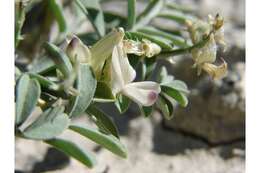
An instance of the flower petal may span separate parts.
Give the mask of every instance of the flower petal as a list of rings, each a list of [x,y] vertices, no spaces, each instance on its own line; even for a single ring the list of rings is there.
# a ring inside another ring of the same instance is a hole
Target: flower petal
[[[142,82],[135,82],[125,85],[122,91],[122,93],[137,103],[144,106],[150,106],[154,104],[157,99],[159,92],[160,94],[161,89],[159,84],[155,82],[149,81],[146,81]]]
[[[112,54],[112,89],[114,94],[118,93],[123,87],[125,85],[131,82],[135,79],[136,73],[132,66],[131,66],[129,62],[126,54],[123,49],[123,45],[121,41],[119,44],[114,47]]]
[[[110,57],[115,46],[116,45],[123,40],[124,35],[124,31],[123,28],[119,28],[112,31],[108,34],[102,38],[92,46],[90,50],[92,55],[91,61],[91,65],[97,75],[98,76],[103,66],[106,59]]]
[[[219,79],[223,77],[227,72],[227,64],[223,59],[223,63],[221,65],[217,66],[213,64],[207,63],[205,63],[202,65],[202,69],[208,73],[213,79]]]

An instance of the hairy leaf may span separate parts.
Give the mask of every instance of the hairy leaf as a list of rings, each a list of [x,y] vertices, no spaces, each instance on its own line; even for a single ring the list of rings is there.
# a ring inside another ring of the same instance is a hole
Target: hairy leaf
[[[107,149],[113,153],[121,157],[126,158],[127,156],[127,152],[125,147],[117,138],[112,135],[106,135],[94,129],[90,128],[85,125],[83,126],[82,124],[81,126],[77,125],[71,125],[69,128],[74,131],[90,139],[103,147]]]
[[[162,9],[164,4],[164,0],[152,0],[141,14],[137,17],[137,21],[135,26],[134,29],[137,29],[150,23],[151,20],[159,14]]]
[[[136,0],[128,0],[128,28],[131,29],[132,29],[135,24],[136,20],[136,6],[135,8],[136,4]]]
[[[55,62],[57,67],[63,74],[66,77],[70,76],[71,73],[73,68],[72,69],[72,65],[69,59],[65,53],[59,48],[53,44],[51,43],[45,43],[44,46],[47,52],[54,61]]]
[[[93,155],[86,150],[80,147],[76,144],[70,141],[64,139],[56,138],[55,139],[51,139],[46,141],[44,141],[48,144],[63,152],[69,156],[72,157],[88,167],[91,168],[96,164],[96,161]]]
[[[62,7],[55,1],[57,0],[49,0],[49,4],[51,11],[56,19],[57,22],[59,27],[60,32],[66,32],[67,30],[67,26],[64,14],[63,15]]]
[[[129,107],[131,103],[131,100],[127,97],[123,95],[119,94],[117,98],[115,104],[120,113],[121,114],[125,112],[126,112]]]
[[[79,93],[77,96],[73,96],[71,100],[72,103],[71,104],[69,108],[69,116],[77,116],[83,113],[87,108],[91,102],[93,98],[95,91],[97,82],[93,73],[90,66],[86,64],[80,64],[76,81],[76,89],[77,89]]]
[[[100,0],[76,0],[76,4],[79,6],[90,21],[95,29],[98,33],[100,37],[104,36],[105,34],[105,25],[103,12],[100,6],[99,1]]]
[[[31,124],[22,132],[23,136],[27,138],[38,140],[45,140],[53,138],[60,134],[66,129],[67,129],[70,121],[67,115],[63,113],[65,107],[61,106],[57,106],[57,107],[47,109]]]
[[[16,89],[16,121],[15,119],[16,124],[19,124],[25,121],[32,112],[35,107],[40,96],[41,90],[39,83],[35,80],[30,79],[28,75],[26,74],[25,74],[21,76],[17,84]]]
[[[95,121],[98,127],[103,131],[108,134],[111,134],[118,138],[119,138],[119,136],[117,128],[114,122],[111,117],[110,117],[106,114],[93,105],[90,105],[86,112],[90,115],[95,117]]]

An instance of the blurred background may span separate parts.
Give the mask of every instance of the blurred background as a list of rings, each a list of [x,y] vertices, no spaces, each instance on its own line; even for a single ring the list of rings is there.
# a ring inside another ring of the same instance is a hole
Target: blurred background
[[[198,16],[206,19],[207,15],[218,13],[225,17],[225,37],[227,44],[227,50],[223,53],[219,52],[217,57],[224,57],[229,65],[229,71],[227,76],[221,80],[216,81],[212,81],[208,76],[204,75],[198,77],[195,70],[191,68],[193,62],[190,56],[180,56],[172,57],[176,64],[165,64],[170,72],[178,79],[185,81],[191,91],[189,98],[189,104],[187,108],[176,107],[174,113],[174,118],[171,120],[164,120],[159,112],[155,112],[150,118],[145,118],[139,115],[137,108],[133,105],[124,115],[119,115],[117,111],[109,106],[102,106],[113,117],[121,135],[122,142],[127,146],[128,152],[128,158],[124,160],[99,147],[90,141],[83,141],[67,132],[62,135],[71,138],[95,153],[98,162],[97,166],[90,170],[75,160],[70,159],[58,151],[41,142],[17,139],[15,149],[16,155],[15,160],[16,173],[31,172],[84,173],[88,172],[99,173],[177,173],[241,173],[245,172],[245,95],[244,91],[245,83],[245,4],[244,0],[176,0],[175,2],[193,7]],[[108,11],[112,11],[121,15],[126,16],[127,10],[127,1],[119,0],[113,0],[102,3],[102,8]],[[90,23],[84,19],[80,28],[78,28],[78,33],[83,33],[92,30]],[[158,19],[152,21],[166,28],[176,28],[175,24]],[[69,26],[73,27],[73,17],[70,17],[70,10],[65,12],[68,17]],[[142,11],[146,2],[144,1],[138,1],[138,12]],[[74,121],[88,121],[83,118]],[[20,49],[27,47],[25,43]],[[55,33],[55,26],[52,32]],[[27,51],[32,53],[34,50]],[[25,59],[22,61],[29,61]]]

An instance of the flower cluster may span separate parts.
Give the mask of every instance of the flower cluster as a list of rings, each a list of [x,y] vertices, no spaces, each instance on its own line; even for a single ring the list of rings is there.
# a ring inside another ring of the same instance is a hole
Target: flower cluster
[[[75,36],[70,40],[66,49],[67,54],[73,64],[82,63],[86,63],[90,65],[94,71],[97,79],[101,79],[104,75],[109,76],[108,78],[112,81],[109,81],[113,93],[115,97],[120,94],[122,94],[128,97],[140,105],[145,106],[150,106],[154,104],[161,90],[159,84],[153,81],[133,82],[136,76],[136,72],[130,64],[128,60],[127,53],[131,53],[139,55],[144,55],[148,57],[158,54],[161,50],[159,46],[149,41],[145,40],[141,43],[129,40],[124,40],[124,30],[121,28],[113,31],[104,37],[94,45],[90,48],[83,44],[81,40]],[[108,73],[102,75],[102,70],[106,61],[110,61],[108,69]]]
[[[218,47],[222,47],[224,50],[226,45],[224,39],[224,32],[223,25],[224,21],[222,17],[218,15],[217,14],[215,18],[210,15],[209,14],[209,18],[208,22],[206,22],[199,20],[195,22],[187,21],[188,30],[190,34],[191,39],[194,45],[199,43],[203,39],[207,41],[202,45],[202,46],[194,48],[191,51],[192,57],[195,63],[194,62],[194,67],[198,67],[198,75],[200,74],[202,70],[203,70],[209,74],[213,79],[217,79],[221,78],[226,74],[227,70],[227,63],[222,59],[222,64],[218,66],[213,64],[216,60],[217,51]]]

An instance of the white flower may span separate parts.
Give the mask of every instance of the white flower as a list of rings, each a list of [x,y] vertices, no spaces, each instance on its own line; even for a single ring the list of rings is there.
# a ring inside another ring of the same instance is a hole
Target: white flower
[[[126,52],[125,52],[123,47],[123,43],[122,42],[120,43],[114,47],[114,49],[112,53],[112,90],[114,95],[121,93],[122,94],[128,97],[137,103],[144,106],[150,106],[154,104],[161,90],[159,84],[155,82],[150,81],[138,82],[131,82],[135,79],[136,73],[132,66],[130,64],[128,60]]]

